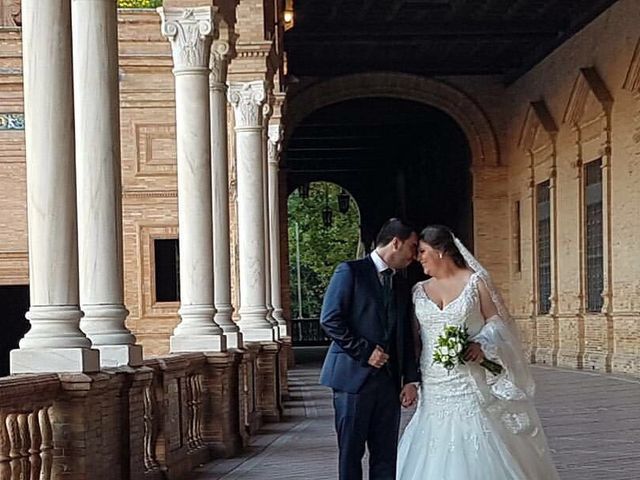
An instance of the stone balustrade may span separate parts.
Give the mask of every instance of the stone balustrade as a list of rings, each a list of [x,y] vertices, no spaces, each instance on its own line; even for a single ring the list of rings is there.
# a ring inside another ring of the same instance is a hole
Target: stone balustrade
[[[88,374],[66,373],[62,374],[20,375],[0,379],[0,479],[9,480],[26,478],[95,480],[188,478],[195,467],[215,457],[235,455],[242,447],[245,428],[243,392],[251,390],[244,382],[242,372],[256,362],[254,356],[238,350],[224,353],[190,353],[150,359],[138,368],[125,367]]]
[[[57,375],[38,375],[1,379],[0,384],[0,479],[39,478],[45,480],[52,478],[52,428],[50,418],[50,410],[54,400],[60,394],[60,383]]]

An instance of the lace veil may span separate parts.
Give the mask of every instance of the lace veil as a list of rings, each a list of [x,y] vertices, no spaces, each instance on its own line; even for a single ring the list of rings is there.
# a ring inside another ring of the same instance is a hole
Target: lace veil
[[[469,251],[459,239],[454,236],[454,243],[469,266],[485,283],[498,313],[499,318],[495,316],[487,319],[487,323],[483,329],[473,340],[481,344],[485,353],[490,359],[496,359],[506,370],[492,382],[491,392],[500,399],[516,401],[521,400],[532,400],[535,390],[535,384],[518,335],[517,326],[511,317],[504,301],[499,291],[495,286],[488,272]]]

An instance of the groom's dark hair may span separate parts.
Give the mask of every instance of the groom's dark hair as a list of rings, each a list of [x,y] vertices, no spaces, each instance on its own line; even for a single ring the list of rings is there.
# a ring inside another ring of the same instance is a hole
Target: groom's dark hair
[[[376,247],[383,247],[389,244],[396,237],[403,241],[407,240],[415,230],[412,226],[397,218],[391,218],[384,223],[379,232],[376,239]]]

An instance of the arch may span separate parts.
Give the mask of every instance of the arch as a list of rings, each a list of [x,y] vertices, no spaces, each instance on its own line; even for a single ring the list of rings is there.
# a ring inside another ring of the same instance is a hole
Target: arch
[[[286,129],[284,141],[286,145],[294,129],[306,116],[325,106],[357,98],[382,97],[396,98],[418,102],[440,109],[454,119],[466,135],[471,151],[473,166],[500,166],[500,157],[497,138],[488,118],[476,102],[464,92],[442,81],[403,73],[379,72],[341,76],[317,83],[288,98],[284,117]]]

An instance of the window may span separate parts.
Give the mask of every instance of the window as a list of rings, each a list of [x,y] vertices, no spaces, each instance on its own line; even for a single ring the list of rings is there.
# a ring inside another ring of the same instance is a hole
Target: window
[[[513,209],[513,237],[514,259],[514,265],[516,273],[520,273],[522,269],[521,227],[521,201],[515,201]]]
[[[179,243],[178,239],[154,239],[154,246],[155,268],[155,294],[156,302],[174,302],[180,300],[179,277]]]
[[[603,196],[602,177],[602,160],[600,159],[585,164],[585,182],[584,186],[585,212],[586,290],[586,306],[588,312],[598,312],[602,309],[603,303],[602,293],[604,288],[603,273],[603,221],[602,200]]]
[[[537,237],[536,241],[537,255],[538,287],[538,313],[543,314],[549,313],[551,305],[551,216],[550,193],[550,183],[548,180],[537,185],[536,193],[537,209],[536,215],[537,227]]]

